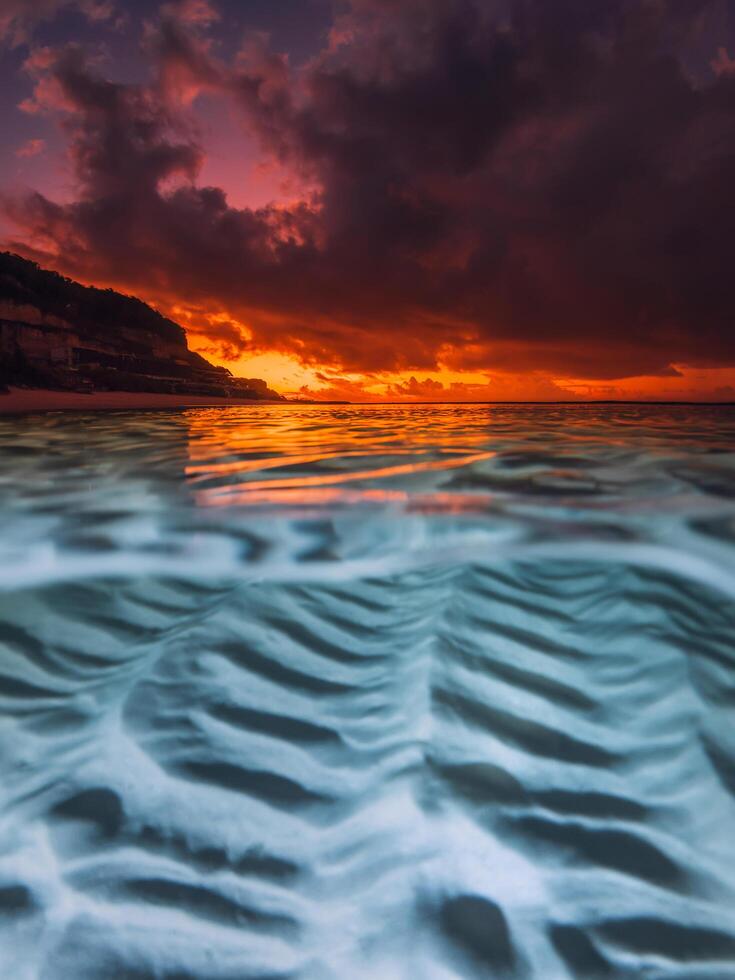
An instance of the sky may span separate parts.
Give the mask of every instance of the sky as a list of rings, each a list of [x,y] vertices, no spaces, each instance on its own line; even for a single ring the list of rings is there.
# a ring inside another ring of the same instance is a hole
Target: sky
[[[283,393],[316,398],[419,401],[602,398],[735,400],[735,334],[732,259],[735,230],[735,0],[77,0],[0,0],[0,237],[4,246],[81,281],[138,295],[186,327],[190,346],[238,375],[263,378]]]

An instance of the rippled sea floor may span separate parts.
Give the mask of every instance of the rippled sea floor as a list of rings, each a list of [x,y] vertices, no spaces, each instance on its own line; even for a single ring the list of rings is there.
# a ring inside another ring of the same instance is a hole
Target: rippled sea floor
[[[703,980],[735,979],[735,408],[634,406],[255,406],[246,409],[32,416],[0,421],[0,973],[6,980],[308,980],[485,978]]]

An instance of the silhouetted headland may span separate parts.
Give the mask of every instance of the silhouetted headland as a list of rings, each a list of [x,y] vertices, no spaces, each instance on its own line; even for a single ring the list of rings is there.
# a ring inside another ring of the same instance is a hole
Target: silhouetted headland
[[[94,407],[121,407],[129,402],[137,407],[248,401],[287,401],[260,379],[234,377],[227,368],[215,365],[189,349],[184,329],[142,301],[112,290],[85,286],[12,253],[0,253],[0,392],[7,393],[0,401],[20,407],[78,407],[77,402]],[[85,393],[98,396],[92,399],[78,398]],[[121,400],[120,393],[126,393],[131,397]]]

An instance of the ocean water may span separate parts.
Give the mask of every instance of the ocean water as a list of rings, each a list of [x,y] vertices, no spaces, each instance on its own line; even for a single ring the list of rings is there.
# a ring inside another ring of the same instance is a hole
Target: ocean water
[[[39,415],[0,422],[0,977],[15,980],[174,980],[538,978],[542,980],[734,980],[735,951],[735,410],[725,407],[609,406],[256,406],[229,410]]]

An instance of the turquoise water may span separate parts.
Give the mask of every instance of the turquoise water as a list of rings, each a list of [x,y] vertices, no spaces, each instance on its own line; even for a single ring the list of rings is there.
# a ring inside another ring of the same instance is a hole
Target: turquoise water
[[[620,978],[730,980],[735,976],[735,574],[735,410],[725,407],[603,406],[256,406],[232,410],[40,415],[0,422],[0,975],[16,978],[232,980],[243,978]]]

